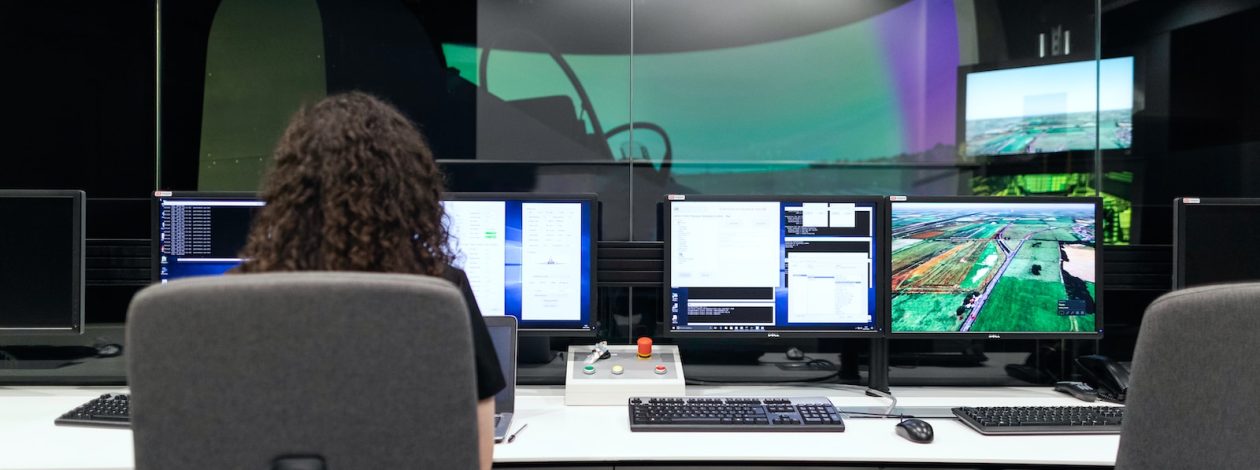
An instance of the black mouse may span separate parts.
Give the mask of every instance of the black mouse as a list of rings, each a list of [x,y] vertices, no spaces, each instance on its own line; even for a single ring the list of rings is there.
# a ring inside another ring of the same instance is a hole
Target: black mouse
[[[929,443],[933,441],[934,434],[931,425],[921,419],[904,419],[896,425],[896,433],[900,436],[915,443]]]

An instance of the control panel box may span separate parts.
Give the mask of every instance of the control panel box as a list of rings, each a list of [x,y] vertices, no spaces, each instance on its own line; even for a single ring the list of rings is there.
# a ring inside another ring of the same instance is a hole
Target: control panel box
[[[671,345],[653,345],[651,357],[644,358],[637,356],[637,347],[633,345],[608,346],[609,357],[588,364],[587,359],[592,355],[591,346],[570,346],[567,354],[565,400],[565,405],[625,405],[630,397],[637,396],[680,397],[685,396],[685,382],[678,347]]]

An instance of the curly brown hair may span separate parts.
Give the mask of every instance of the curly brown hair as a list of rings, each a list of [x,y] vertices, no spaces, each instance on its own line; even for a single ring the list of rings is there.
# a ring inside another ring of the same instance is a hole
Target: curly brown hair
[[[247,260],[236,269],[240,272],[323,270],[387,272],[440,275],[454,258],[447,247],[448,238],[442,205],[443,177],[422,134],[401,112],[378,98],[358,91],[330,96],[296,112],[279,141],[274,154],[274,163],[262,185],[261,198],[268,203],[256,216],[247,242],[240,255]]]

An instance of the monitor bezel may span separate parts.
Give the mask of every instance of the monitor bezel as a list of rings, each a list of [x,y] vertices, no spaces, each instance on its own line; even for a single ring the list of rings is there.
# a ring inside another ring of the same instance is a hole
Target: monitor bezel
[[[670,295],[672,273],[671,258],[671,221],[670,216],[672,204],[678,202],[849,202],[875,204],[872,220],[882,224],[873,236],[877,246],[874,256],[883,256],[887,252],[887,230],[888,210],[887,197],[881,196],[845,195],[724,195],[687,194],[666,194],[664,200],[661,232],[663,239],[663,274],[661,291],[662,303],[661,315],[658,319],[660,336],[668,338],[722,338],[759,340],[829,338],[878,338],[883,336],[886,330],[886,315],[888,291],[890,277],[885,274],[877,275],[875,282],[874,330],[783,330],[747,332],[720,330],[672,330],[669,314],[671,306]],[[887,262],[874,261],[886,269]]]
[[[230,200],[257,201],[261,200],[258,194],[254,192],[242,191],[164,191],[159,190],[154,192],[151,198],[150,225],[150,284],[160,283],[160,240],[161,200],[192,200],[207,199]]]
[[[1172,285],[1173,290],[1186,288],[1185,270],[1186,260],[1185,256],[1186,218],[1186,212],[1189,206],[1255,206],[1260,207],[1260,198],[1215,198],[1179,197],[1174,199],[1173,210],[1173,224]]]
[[[27,336],[36,335],[61,336],[82,335],[85,327],[85,261],[86,247],[85,220],[86,210],[85,206],[86,194],[81,190],[0,190],[0,198],[18,198],[69,199],[71,203],[71,235],[72,239],[71,262],[72,277],[71,286],[72,297],[70,317],[71,326],[67,328],[32,327],[10,327],[0,326],[0,336]]]
[[[552,201],[557,202],[574,201],[583,202],[588,212],[588,219],[591,224],[587,249],[590,254],[590,269],[588,321],[588,328],[535,328],[518,319],[518,336],[577,337],[596,337],[598,328],[598,289],[597,285],[598,259],[597,246],[600,226],[597,195],[593,193],[543,193],[521,192],[447,192],[442,194],[441,201],[500,201],[507,200],[530,201]]]
[[[1097,196],[1079,197],[1057,196],[1021,196],[1015,197],[989,196],[891,196],[888,206],[888,242],[885,246],[889,289],[886,298],[886,319],[888,338],[908,339],[1095,339],[1103,338],[1104,322],[1104,301],[1103,256],[1104,246],[1100,237],[1103,220],[1103,199]],[[893,330],[891,279],[893,275],[891,270],[892,242],[891,227],[894,208],[899,203],[1019,203],[1036,204],[1075,203],[1093,204],[1095,215],[1095,303],[1096,307],[1094,331],[1077,333],[1067,332],[900,332]]]

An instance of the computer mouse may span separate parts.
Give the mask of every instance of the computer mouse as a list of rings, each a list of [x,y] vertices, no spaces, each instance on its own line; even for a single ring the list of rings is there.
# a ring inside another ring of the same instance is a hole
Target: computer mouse
[[[96,346],[97,353],[98,357],[114,357],[120,355],[122,351],[122,345],[112,344],[105,344]]]
[[[915,443],[929,443],[933,441],[934,434],[931,425],[925,421],[912,418],[903,420],[896,425],[896,433],[900,436]]]
[[[790,347],[785,354],[788,360],[803,360],[805,356],[803,352],[799,349],[795,347]]]

